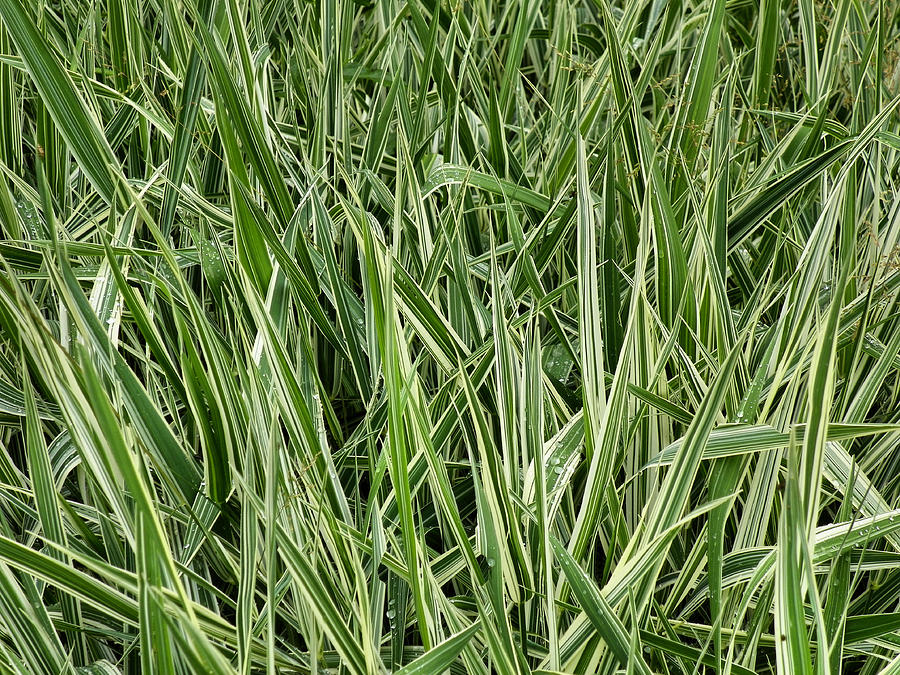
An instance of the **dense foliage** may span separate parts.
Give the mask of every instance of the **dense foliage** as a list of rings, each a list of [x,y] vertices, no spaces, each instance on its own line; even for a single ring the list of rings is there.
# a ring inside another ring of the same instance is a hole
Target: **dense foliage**
[[[880,0],[0,0],[0,673],[586,673],[900,673],[900,197],[900,2]]]

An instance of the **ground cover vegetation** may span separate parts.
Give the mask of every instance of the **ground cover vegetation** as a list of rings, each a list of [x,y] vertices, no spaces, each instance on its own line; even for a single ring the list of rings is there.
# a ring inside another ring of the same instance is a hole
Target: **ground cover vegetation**
[[[29,674],[242,673],[685,673],[900,673],[900,198],[900,3],[879,0],[0,0],[0,672]]]

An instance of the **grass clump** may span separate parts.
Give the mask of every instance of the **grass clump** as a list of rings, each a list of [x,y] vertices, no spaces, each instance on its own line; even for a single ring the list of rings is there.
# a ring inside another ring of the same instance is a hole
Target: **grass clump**
[[[568,1],[0,0],[0,673],[78,673],[572,673],[900,673],[900,396],[899,4],[885,1]]]

